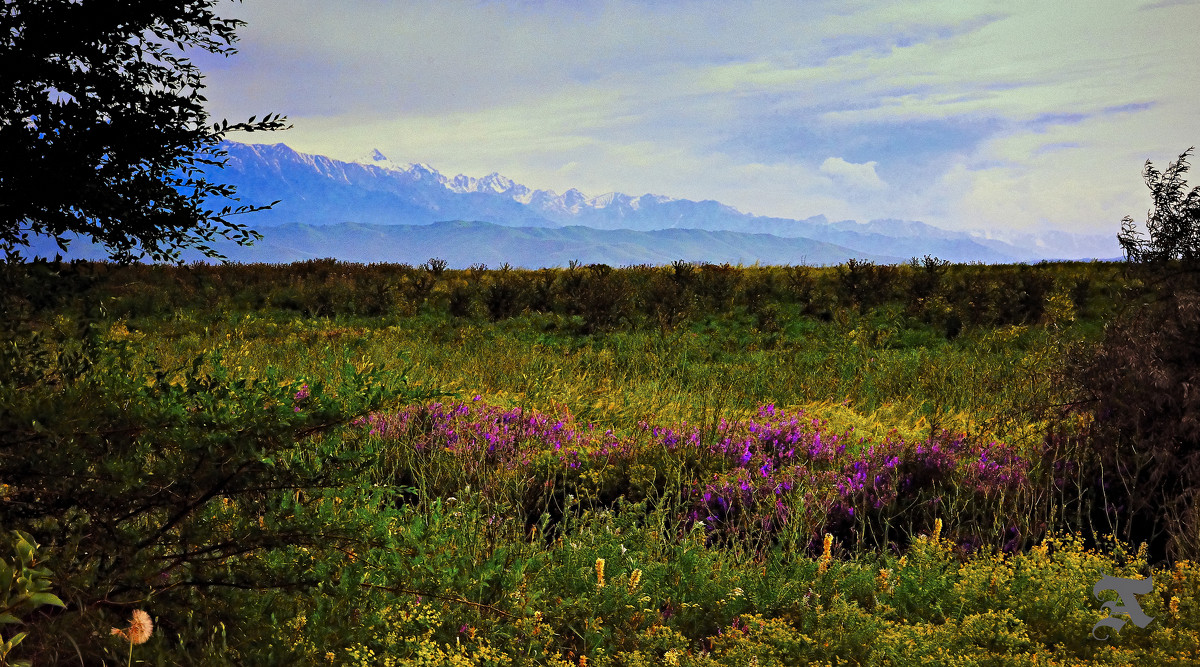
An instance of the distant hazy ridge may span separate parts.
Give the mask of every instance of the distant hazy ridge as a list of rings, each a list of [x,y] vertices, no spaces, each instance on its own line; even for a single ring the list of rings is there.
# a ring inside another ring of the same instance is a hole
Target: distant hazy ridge
[[[675,260],[777,264],[836,264],[851,258],[893,263],[928,254],[956,262],[1002,263],[1056,259],[1114,258],[1121,254],[1114,235],[1075,235],[1058,232],[1011,237],[1004,241],[941,229],[920,222],[891,220],[830,222],[823,216],[797,220],[754,216],[714,201],[691,201],[655,195],[632,196],[616,192],[591,198],[573,189],[561,195],[549,190],[532,190],[495,173],[482,178],[447,177],[426,165],[397,165],[378,152],[354,163],[295,152],[284,144],[249,145],[224,143],[230,157],[225,170],[211,174],[211,179],[236,185],[242,203],[262,204],[282,200],[275,208],[242,219],[265,236],[254,248],[216,244],[232,261],[277,263],[329,256],[346,261],[420,263],[436,255],[458,268],[477,263],[531,267],[566,265],[570,260],[616,265],[668,263]],[[75,241],[70,257],[102,258],[98,249]],[[53,257],[57,247],[40,241],[34,249]]]

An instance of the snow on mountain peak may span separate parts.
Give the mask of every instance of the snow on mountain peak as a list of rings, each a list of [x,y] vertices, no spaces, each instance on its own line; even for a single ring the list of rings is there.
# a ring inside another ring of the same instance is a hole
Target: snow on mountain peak
[[[414,181],[429,180],[440,184],[448,190],[457,194],[476,193],[505,196],[519,203],[550,211],[577,214],[585,209],[605,209],[611,207],[625,208],[634,210],[660,203],[675,201],[672,197],[647,194],[637,197],[617,192],[612,192],[592,198],[573,188],[560,195],[551,190],[534,190],[496,172],[477,178],[461,174],[451,177],[445,176],[426,163],[397,164],[376,148],[353,163],[369,167],[375,167],[402,174]]]
[[[480,191],[487,190],[499,194],[504,193],[514,188],[515,184],[512,180],[505,177],[496,172],[493,172],[478,181],[478,187]]]
[[[408,166],[395,163],[378,149],[374,149],[369,153],[351,163],[371,167],[376,167],[390,171],[405,171]]]
[[[615,192],[610,192],[591,199],[588,203],[592,208],[605,208],[619,202],[622,199],[628,199],[628,197]]]

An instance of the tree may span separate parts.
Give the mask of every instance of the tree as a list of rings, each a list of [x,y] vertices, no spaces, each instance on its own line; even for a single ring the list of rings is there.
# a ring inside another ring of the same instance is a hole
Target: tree
[[[261,237],[229,216],[271,207],[236,205],[215,212],[205,207],[209,200],[236,200],[234,187],[206,180],[205,169],[223,166],[225,154],[218,146],[228,132],[287,129],[279,114],[232,125],[226,121],[209,126],[200,70],[183,54],[195,49],[226,56],[235,54],[236,30],[245,22],[216,16],[213,0],[6,0],[0,12],[0,181],[0,245],[9,261],[20,260],[20,248],[29,246],[30,234],[53,237],[64,250],[72,237],[86,237],[105,246],[114,260],[129,261],[146,256],[156,261],[180,261],[180,250],[194,247],[209,257],[222,257],[210,245],[218,236],[244,244]]]
[[[1187,158],[1195,147],[1191,147],[1180,155],[1177,161],[1169,164],[1165,172],[1159,173],[1148,160],[1144,166],[1143,176],[1152,193],[1154,206],[1148,213],[1146,225],[1150,238],[1144,239],[1130,216],[1124,218],[1118,239],[1130,262],[1158,264],[1178,259],[1189,265],[1200,259],[1200,186],[1188,191],[1184,176],[1189,168]]]
[[[1072,361],[1073,374],[1088,401],[1083,403],[1092,414],[1090,440],[1098,467],[1091,475],[1091,528],[1103,532],[1110,529],[1131,543],[1148,542],[1151,559],[1200,557],[1200,464],[1200,366],[1200,298],[1195,261],[1200,260],[1200,188],[1188,189],[1185,179],[1191,147],[1161,174],[1147,161],[1143,175],[1155,201],[1145,223],[1150,238],[1143,238],[1130,217],[1125,217],[1119,238],[1129,261],[1130,275],[1140,279],[1129,287],[1132,307],[1106,326],[1104,340]]]

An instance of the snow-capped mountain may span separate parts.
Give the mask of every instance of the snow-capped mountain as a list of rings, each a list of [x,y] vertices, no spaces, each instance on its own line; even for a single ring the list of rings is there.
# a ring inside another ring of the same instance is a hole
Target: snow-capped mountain
[[[447,177],[428,164],[398,164],[377,149],[351,163],[297,152],[283,144],[253,145],[225,142],[228,160],[225,170],[211,174],[212,179],[236,186],[242,203],[282,202],[270,210],[254,214],[255,228],[292,223],[315,225],[350,223],[382,225],[423,225],[454,220],[487,222],[504,227],[588,227],[599,230],[694,230],[764,234],[793,239],[809,239],[839,246],[864,256],[919,257],[927,254],[958,262],[1014,262],[1047,259],[1108,258],[1121,255],[1114,235],[1085,236],[1055,232],[996,238],[942,229],[915,221],[884,220],[831,222],[822,215],[800,220],[754,216],[712,200],[694,201],[649,194],[636,196],[613,192],[591,198],[575,188],[559,194],[551,190],[532,189],[494,172],[480,178],[463,175]]]
[[[659,204],[676,200],[669,197],[649,194],[637,197],[614,192],[590,198],[576,189],[571,189],[560,195],[552,190],[534,190],[495,172],[478,179],[463,174],[447,177],[426,164],[400,164],[391,160],[378,149],[374,149],[367,157],[354,160],[354,164],[379,168],[417,180],[428,178],[440,183],[449,191],[460,194],[477,193],[502,196],[535,209],[563,215],[578,215],[586,209],[638,210],[644,205]]]

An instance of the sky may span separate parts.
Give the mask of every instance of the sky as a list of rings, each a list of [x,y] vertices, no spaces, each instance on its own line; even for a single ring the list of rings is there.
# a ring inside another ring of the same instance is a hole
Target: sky
[[[1126,214],[1143,222],[1151,201],[1141,173],[1147,159],[1161,169],[1200,140],[1200,0],[815,1],[811,0],[246,0],[217,3],[220,14],[246,21],[232,58],[198,54],[211,116],[236,121],[270,112],[284,113],[295,127],[283,133],[231,135],[237,141],[286,144],[299,151],[353,161],[378,149],[396,163],[424,162],[444,173],[480,177],[495,171],[534,189],[578,189],[591,197],[613,191],[719,201],[751,214],[801,219],[824,213],[830,220],[897,218],[992,234],[1051,230],[1115,234]]]

